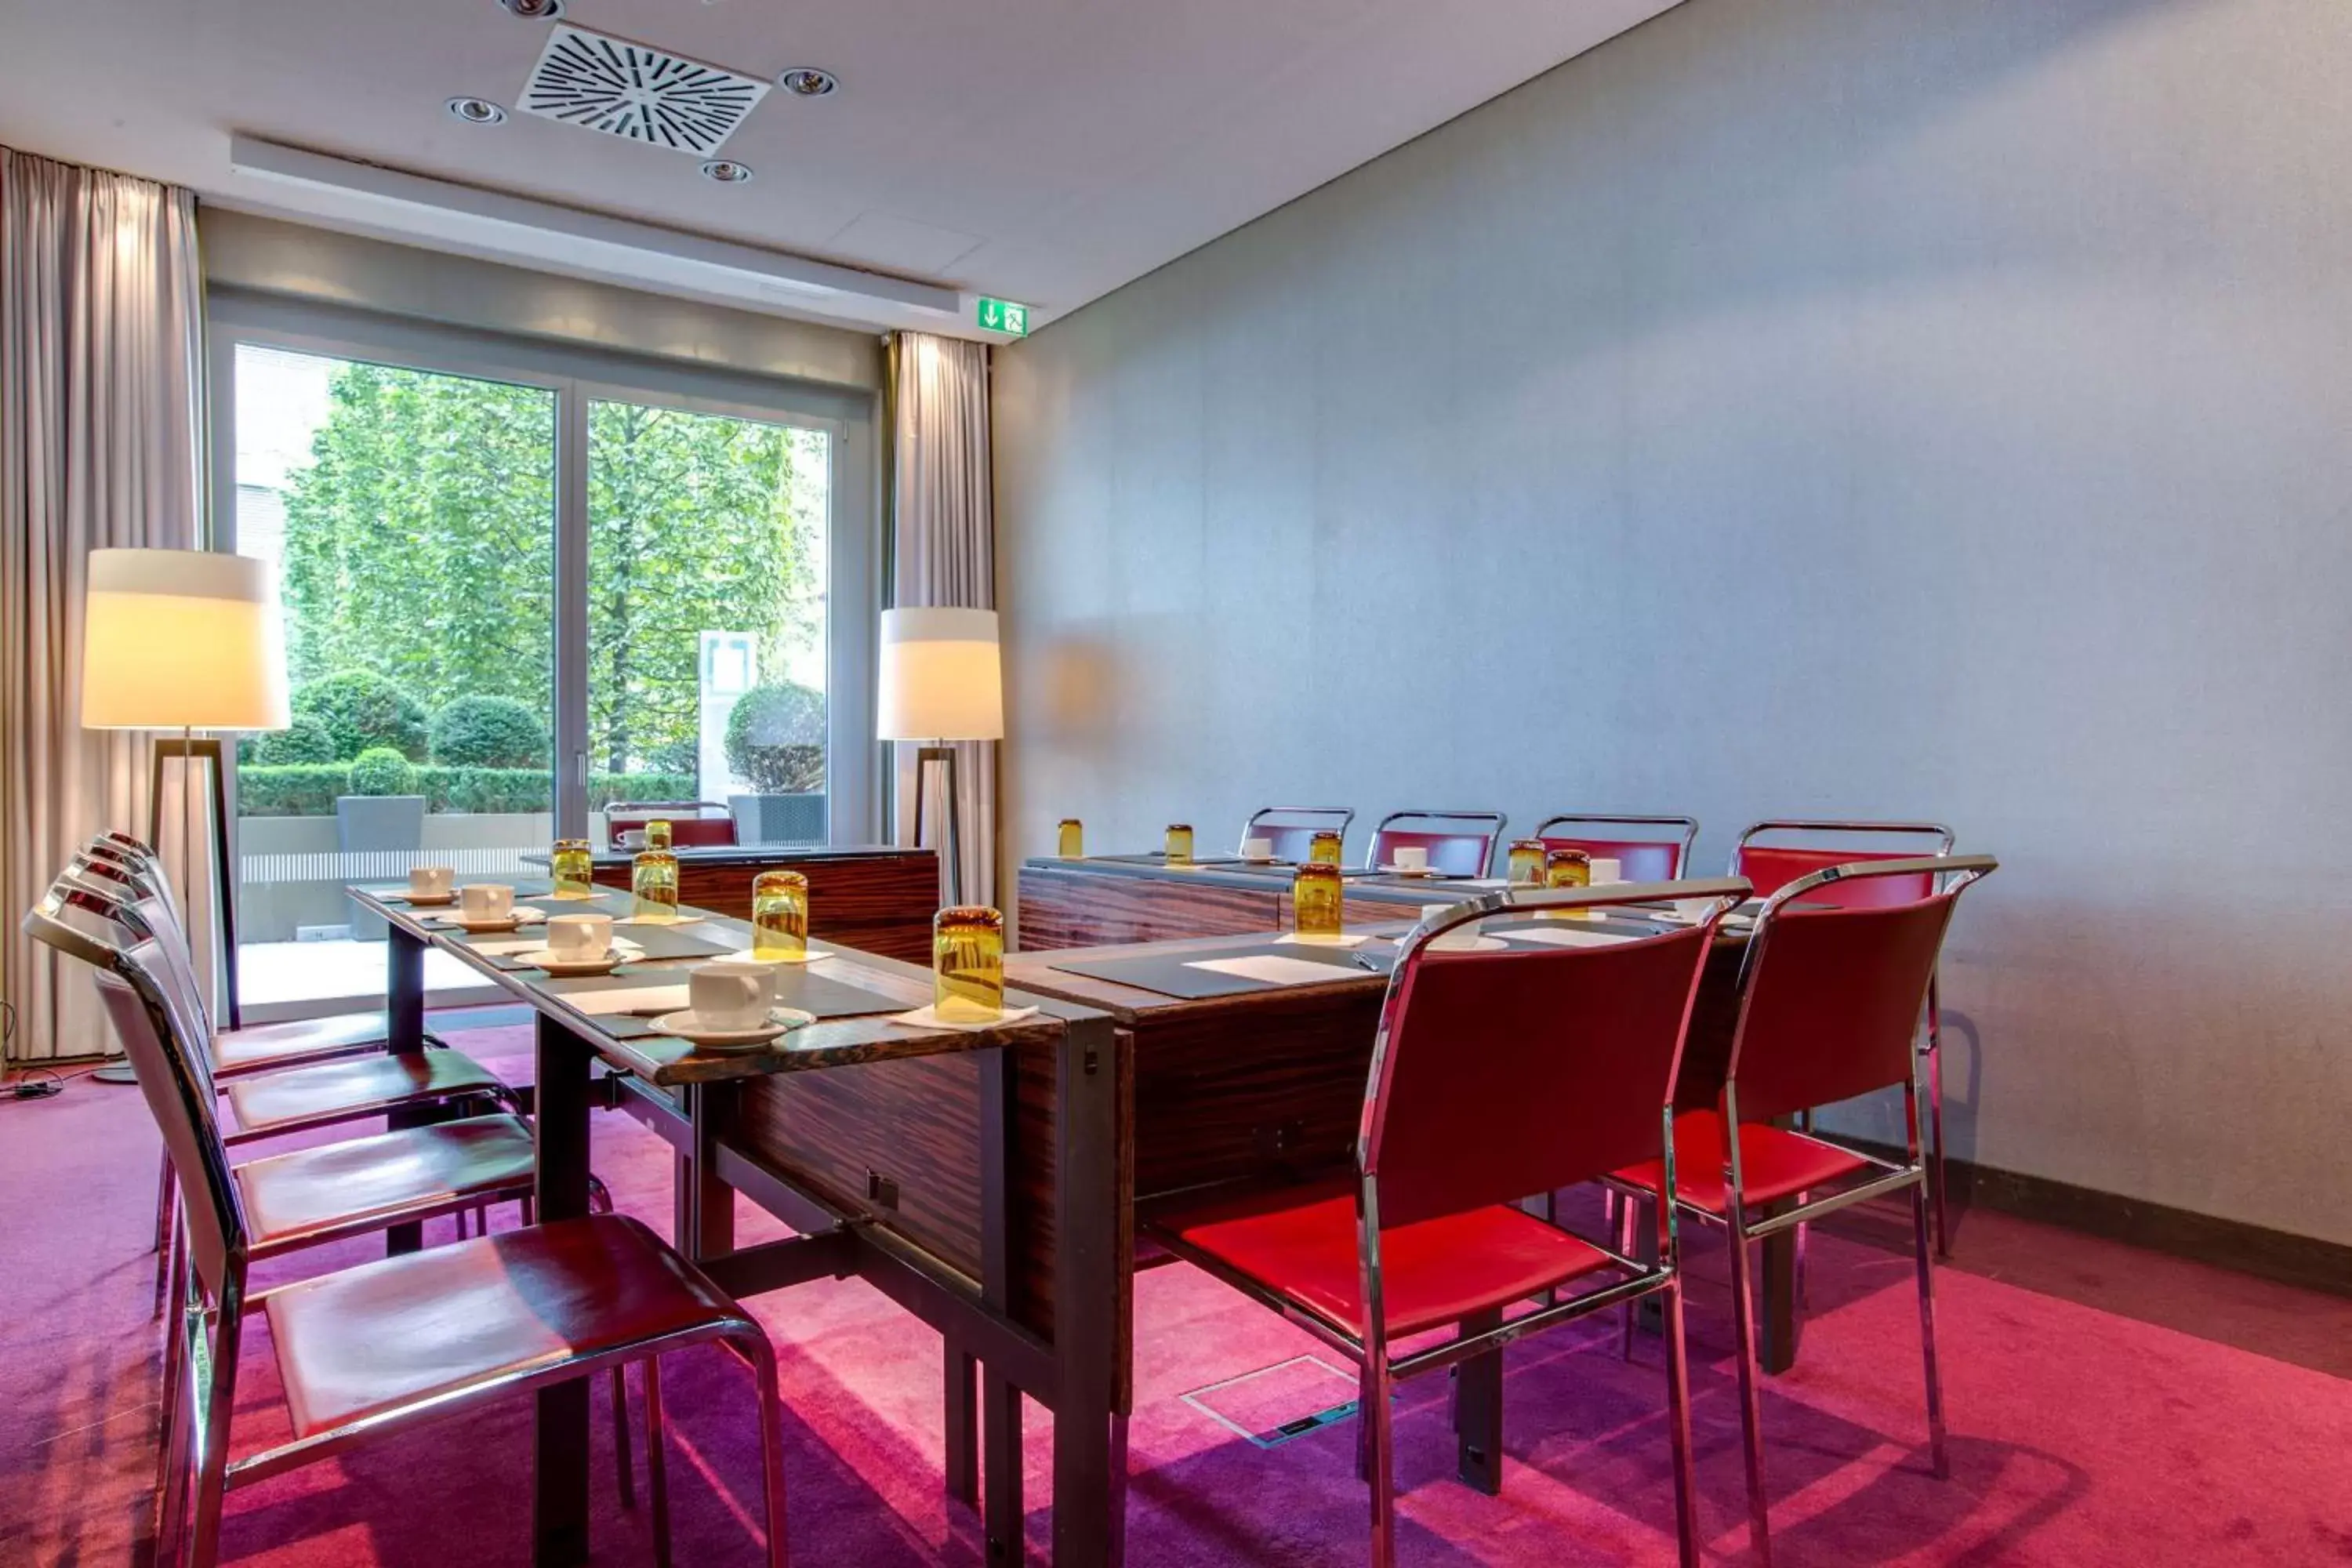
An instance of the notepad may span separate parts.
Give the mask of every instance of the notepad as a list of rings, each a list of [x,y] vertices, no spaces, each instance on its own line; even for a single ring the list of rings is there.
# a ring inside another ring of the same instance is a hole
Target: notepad
[[[561,994],[568,1005],[583,1014],[594,1016],[625,1014],[675,1011],[689,1005],[689,989],[686,984],[585,992],[569,991]]]
[[[1190,961],[1183,967],[1276,984],[1327,984],[1344,977],[1346,971],[1335,972],[1334,964],[1269,955],[1252,955],[1230,958]]]

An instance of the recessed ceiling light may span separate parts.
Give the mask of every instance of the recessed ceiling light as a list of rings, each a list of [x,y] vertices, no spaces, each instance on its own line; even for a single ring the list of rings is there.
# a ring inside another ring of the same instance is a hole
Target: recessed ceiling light
[[[494,102],[478,97],[459,96],[447,100],[445,108],[452,117],[465,123],[474,125],[495,125],[502,122],[508,118],[506,110]]]
[[[815,98],[830,95],[838,89],[838,80],[830,71],[812,67],[789,68],[779,75],[778,84],[785,90],[798,97]]]
[[[528,20],[552,20],[562,16],[565,8],[564,0],[499,0],[501,7],[516,17]]]
[[[700,164],[700,172],[708,179],[722,184],[749,183],[754,176],[754,172],[750,166],[732,160],[723,159],[710,159]]]

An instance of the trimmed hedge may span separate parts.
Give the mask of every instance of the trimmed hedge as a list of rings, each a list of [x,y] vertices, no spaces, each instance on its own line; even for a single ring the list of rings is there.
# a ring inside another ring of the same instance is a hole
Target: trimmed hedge
[[[415,768],[415,792],[425,795],[429,813],[527,814],[551,810],[550,776],[546,770],[423,766]],[[244,767],[238,770],[238,815],[245,816],[333,816],[337,796],[352,794],[350,763]],[[592,774],[590,809],[601,809],[616,799],[694,799],[698,784],[693,774]]]
[[[440,766],[523,769],[544,766],[549,753],[549,741],[543,726],[529,707],[514,698],[474,694],[455,699],[434,714],[429,730],[432,762]]]
[[[761,794],[814,793],[824,787],[825,697],[812,689],[786,681],[760,685],[742,694],[731,710],[724,731],[723,746],[730,768]]]
[[[304,683],[293,691],[290,703],[293,713],[313,720],[327,731],[337,760],[355,759],[367,750],[381,747],[395,750],[409,761],[425,761],[428,748],[427,718],[422,704],[394,682],[373,671],[356,668]]]

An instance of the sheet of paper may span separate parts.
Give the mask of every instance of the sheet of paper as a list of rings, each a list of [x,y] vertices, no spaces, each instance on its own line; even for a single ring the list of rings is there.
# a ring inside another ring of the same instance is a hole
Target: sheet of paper
[[[1366,933],[1346,933],[1337,936],[1306,935],[1291,933],[1276,937],[1276,945],[1288,945],[1351,948],[1360,945],[1372,939]]]
[[[1492,933],[1511,942],[1521,942],[1566,947],[1580,947],[1608,945],[1636,939],[1633,934],[1576,929],[1563,924],[1538,927],[1508,929]]]
[[[578,993],[563,995],[564,1003],[591,1016],[681,1010],[688,1005],[689,991],[685,984]]]
[[[1268,955],[1254,955],[1187,962],[1186,967],[1280,984],[1328,983],[1349,976],[1351,970],[1331,964]]]
[[[931,1005],[910,1012],[890,1016],[885,1021],[914,1028],[951,1030],[964,1032],[981,1032],[1024,1020],[1036,1015],[1040,1009],[1034,1006],[1004,1009],[996,1018],[983,1022],[951,1021],[940,1018]]]

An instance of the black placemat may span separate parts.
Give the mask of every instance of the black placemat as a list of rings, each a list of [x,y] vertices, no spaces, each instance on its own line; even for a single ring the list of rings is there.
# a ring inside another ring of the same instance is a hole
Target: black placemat
[[[1368,952],[1364,947],[1346,948],[1268,942],[1217,952],[1140,956],[1050,963],[1049,967],[1181,999],[1194,1000],[1287,988],[1282,984],[1192,967],[1203,960],[1255,957],[1277,957],[1323,964],[1337,970],[1334,980],[1351,974],[1370,976],[1386,973],[1393,960],[1392,952]]]
[[[632,925],[614,929],[614,941],[625,941],[636,945],[646,960],[665,960],[716,956],[735,953],[740,950],[698,933],[702,928],[695,925],[682,929],[660,925]]]
[[[822,1019],[902,1013],[916,1005],[788,965],[779,966],[775,1003],[779,1005],[798,1008]],[[570,996],[605,991],[688,985],[688,970],[625,966],[609,975],[549,978],[538,987],[554,996]]]

